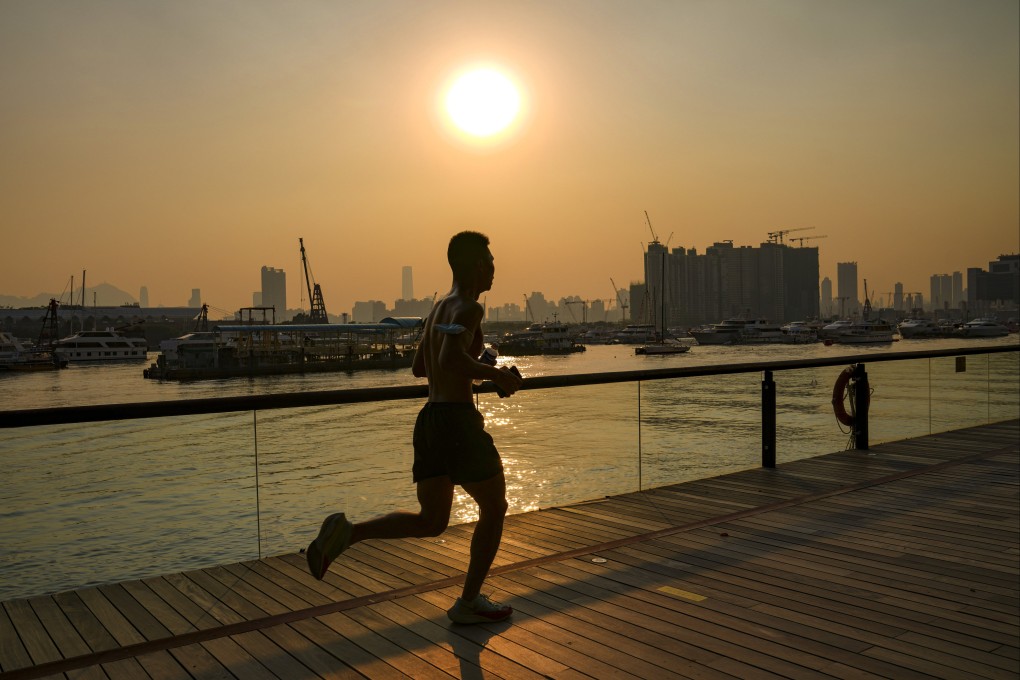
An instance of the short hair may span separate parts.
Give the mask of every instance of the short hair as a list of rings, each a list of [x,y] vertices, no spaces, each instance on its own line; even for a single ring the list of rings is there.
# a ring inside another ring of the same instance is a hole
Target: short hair
[[[488,237],[481,233],[473,231],[462,231],[451,238],[448,246],[447,257],[455,278],[462,278],[470,275],[480,259],[486,255],[489,243]]]

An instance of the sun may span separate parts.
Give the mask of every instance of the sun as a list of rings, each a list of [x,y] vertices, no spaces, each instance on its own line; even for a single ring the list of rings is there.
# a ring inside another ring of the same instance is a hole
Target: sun
[[[514,122],[521,108],[521,98],[517,87],[507,76],[494,69],[488,68],[478,68],[462,75],[455,80],[445,96],[445,109],[454,125],[460,130],[471,136],[483,138],[492,136],[504,130]]]

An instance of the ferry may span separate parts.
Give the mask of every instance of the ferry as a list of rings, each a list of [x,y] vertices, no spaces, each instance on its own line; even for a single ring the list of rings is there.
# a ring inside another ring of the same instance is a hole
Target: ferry
[[[841,344],[869,344],[890,343],[894,342],[894,328],[888,323],[881,320],[874,320],[862,319],[851,323],[835,336],[834,341]]]
[[[321,372],[334,372],[376,368],[387,369],[408,367],[412,363],[423,326],[423,319],[416,317],[388,317],[377,323],[365,324],[278,324],[223,323],[210,331],[197,331],[161,343],[161,351],[149,368],[143,370],[143,377],[158,380],[195,380]]]
[[[559,322],[531,324],[526,330],[507,333],[495,346],[502,355],[523,355],[566,354],[585,351],[587,347],[571,338],[568,326]]]
[[[118,329],[108,328],[104,330],[80,331],[70,336],[54,342],[52,350],[58,358],[71,362],[146,361],[148,348],[145,338],[125,335]]]

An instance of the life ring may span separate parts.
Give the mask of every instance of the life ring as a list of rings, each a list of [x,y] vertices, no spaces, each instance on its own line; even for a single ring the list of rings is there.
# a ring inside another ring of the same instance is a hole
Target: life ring
[[[845,405],[845,399],[849,382],[853,376],[855,368],[854,366],[849,366],[840,373],[833,387],[832,402],[834,413],[838,421],[844,425],[849,427],[853,426],[855,421],[854,416],[847,412]],[[870,394],[864,396],[865,409],[870,403]]]

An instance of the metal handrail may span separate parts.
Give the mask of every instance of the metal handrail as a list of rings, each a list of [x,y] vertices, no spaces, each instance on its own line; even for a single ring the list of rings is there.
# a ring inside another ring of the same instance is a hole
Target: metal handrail
[[[34,426],[137,419],[331,405],[428,398],[428,388],[424,385],[399,386],[211,398],[43,408],[0,411],[0,429]],[[525,378],[522,389],[530,390],[692,377],[814,368],[861,363],[988,354],[1020,351],[1019,345],[845,355],[837,357],[664,368],[656,369],[546,376]],[[489,382],[475,387],[478,393],[495,392],[495,386]]]

